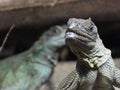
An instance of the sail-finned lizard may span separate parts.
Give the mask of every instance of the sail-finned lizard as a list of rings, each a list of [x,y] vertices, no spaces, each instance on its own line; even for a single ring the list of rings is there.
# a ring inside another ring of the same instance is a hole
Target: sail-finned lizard
[[[57,89],[58,90],[115,90],[113,86],[119,87],[120,89],[120,71],[115,65],[111,56],[111,51],[104,46],[101,39],[100,39],[97,28],[93,21],[92,22],[91,18],[87,19],[82,19],[70,18],[68,21],[68,27],[65,34],[65,41],[67,45],[71,50],[77,57],[78,58],[76,66],[76,69],[67,76],[60,84]]]
[[[50,76],[53,74],[53,70],[58,61],[59,54],[59,50],[58,49],[65,45],[64,36],[64,35],[66,28],[66,24],[64,27],[64,25],[62,26],[56,26],[51,28],[42,34],[40,38],[35,42],[31,48],[26,51],[21,53],[17,55],[12,56],[0,61],[0,90],[39,90],[42,85],[48,80],[49,80]]]

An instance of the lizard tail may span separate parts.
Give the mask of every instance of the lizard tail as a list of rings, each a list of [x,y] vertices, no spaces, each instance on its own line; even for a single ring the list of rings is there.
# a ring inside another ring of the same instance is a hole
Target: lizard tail
[[[56,90],[78,90],[79,84],[79,80],[78,82],[79,78],[79,75],[78,77],[77,70],[76,72],[75,70],[71,72],[60,84]]]

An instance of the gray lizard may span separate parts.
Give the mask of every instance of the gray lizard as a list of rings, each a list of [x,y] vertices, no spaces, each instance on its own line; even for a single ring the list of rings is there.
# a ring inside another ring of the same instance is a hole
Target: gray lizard
[[[77,57],[78,58],[76,66],[76,69],[69,74],[60,84],[57,89],[58,90],[115,90],[113,86],[119,87],[120,89],[120,71],[115,65],[111,56],[111,51],[104,46],[98,34],[97,28],[93,21],[89,18],[90,19],[82,19],[70,18],[68,22],[68,27],[65,34],[65,39],[66,43],[68,46]]]
[[[59,48],[64,45],[65,45],[64,37],[65,29],[66,31],[66,26],[55,26],[57,27],[53,27],[49,30],[44,33],[43,34],[37,42],[28,50],[17,55],[12,56],[0,61],[0,90],[39,90],[42,84],[46,82],[45,81],[49,79],[53,72],[53,69],[57,63],[59,51],[58,53],[57,49]]]

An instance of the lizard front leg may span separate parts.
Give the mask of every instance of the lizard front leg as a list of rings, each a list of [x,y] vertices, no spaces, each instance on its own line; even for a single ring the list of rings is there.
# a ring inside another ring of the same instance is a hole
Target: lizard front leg
[[[79,84],[79,79],[80,81],[79,76],[76,70],[75,70],[71,72],[60,84],[56,90],[78,90]]]
[[[113,78],[113,82],[114,86],[119,87],[120,89],[120,69],[119,69],[116,67],[115,66]]]
[[[113,86],[113,76],[114,66],[115,66],[113,61],[111,57],[110,56],[109,60],[108,60],[102,65],[98,68],[98,71],[96,80],[92,90],[115,90]]]
[[[92,89],[93,90],[115,90],[113,86],[113,84],[111,80],[107,77],[103,75],[101,74],[103,73],[98,72],[96,80],[94,85]]]
[[[57,89],[58,90],[91,90],[91,86],[92,87],[97,75],[97,70],[91,70],[83,65],[81,61],[80,63],[79,59],[77,62],[76,69],[77,70],[75,70],[66,77],[60,84]]]

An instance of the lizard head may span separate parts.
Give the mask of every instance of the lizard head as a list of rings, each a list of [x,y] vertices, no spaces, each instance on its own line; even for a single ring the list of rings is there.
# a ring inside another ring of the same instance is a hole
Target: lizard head
[[[92,22],[91,18],[87,19],[78,19],[72,18],[68,20],[68,27],[65,34],[65,39],[66,43],[68,46],[73,48],[76,47],[76,48],[79,47],[83,48],[88,50],[89,48],[89,50],[94,48],[95,46],[96,40],[98,37],[97,29],[96,25]]]

